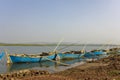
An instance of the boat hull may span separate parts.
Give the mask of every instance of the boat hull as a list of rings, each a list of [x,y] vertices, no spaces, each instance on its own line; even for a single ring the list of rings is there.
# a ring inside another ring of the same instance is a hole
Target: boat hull
[[[97,55],[108,54],[106,52],[100,51],[95,51],[97,52],[93,52],[93,54]]]
[[[84,54],[84,57],[86,57],[90,58],[95,57],[100,55],[104,55],[108,53],[101,51],[97,51],[95,52],[88,52]]]
[[[77,54],[67,53],[63,54],[65,53],[58,53],[58,55],[60,58],[61,59],[73,58],[74,60],[76,58],[80,58],[82,54]]]
[[[43,56],[39,57],[35,57],[23,56],[18,56],[10,55],[11,64],[12,63],[16,63],[20,62],[18,63],[27,62],[38,62],[50,60],[54,59],[55,55]]]

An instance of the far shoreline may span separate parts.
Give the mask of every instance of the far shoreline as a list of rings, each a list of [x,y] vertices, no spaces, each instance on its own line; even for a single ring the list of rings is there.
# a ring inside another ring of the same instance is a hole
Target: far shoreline
[[[57,44],[58,43],[54,44],[13,44],[15,43],[11,44],[12,43],[8,44],[10,43],[0,43],[0,46],[56,46]],[[120,46],[120,45],[112,44],[87,44],[86,46],[104,46],[102,45],[107,46]],[[59,46],[84,46],[86,45],[84,44],[62,44]]]

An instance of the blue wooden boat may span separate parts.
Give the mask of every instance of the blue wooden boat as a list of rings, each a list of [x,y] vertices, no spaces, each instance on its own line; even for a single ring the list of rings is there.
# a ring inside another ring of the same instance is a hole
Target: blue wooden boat
[[[38,62],[50,60],[54,59],[55,55],[55,54],[50,55],[46,56],[34,55],[20,54],[7,54],[7,63],[18,63],[31,62]]]
[[[46,61],[50,61],[56,59],[57,56],[59,56],[59,59],[74,58],[73,59],[82,57],[81,56],[81,54],[77,54],[67,53],[58,53],[54,54],[45,56],[36,55],[34,53],[34,55],[20,54],[7,54],[7,63],[18,63],[31,62],[37,62]]]
[[[92,52],[93,54],[98,55],[107,54],[107,53],[101,50],[99,51]]]
[[[84,54],[84,57],[89,58],[95,57],[96,55],[91,52],[88,52]]]
[[[76,59],[74,58],[79,58],[83,55],[82,54],[78,54],[66,53],[60,53],[56,54],[61,58],[59,59],[65,59],[69,58],[67,59],[71,58]]]
[[[84,57],[86,57],[90,58],[95,57],[101,55],[106,55],[108,53],[106,52],[105,52],[101,50],[100,51],[96,51],[86,52],[84,55]]]
[[[3,52],[1,52],[0,55],[0,60],[4,57],[5,53]]]
[[[7,64],[8,63],[17,63],[30,62],[36,62],[47,61],[55,59],[55,54],[50,55],[48,56],[44,56],[32,55],[18,54],[9,54],[8,57],[9,55],[8,60]],[[70,54],[59,53],[56,55],[60,57],[60,59],[71,58],[78,58],[82,55],[80,54],[72,54],[68,53]]]
[[[61,59],[75,59],[80,58],[87,52],[85,50],[81,50],[79,51],[72,51],[60,53],[58,53],[58,55],[60,58]]]

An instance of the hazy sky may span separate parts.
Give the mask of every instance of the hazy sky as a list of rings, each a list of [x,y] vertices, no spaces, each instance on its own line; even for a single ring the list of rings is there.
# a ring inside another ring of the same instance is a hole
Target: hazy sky
[[[22,42],[56,42],[60,41],[61,37],[62,39],[63,37],[65,42],[74,42],[79,41],[82,43],[86,43],[84,42],[91,43],[105,43],[108,41],[112,41],[115,43],[120,43],[120,0],[0,0],[0,42],[9,42],[13,43]]]

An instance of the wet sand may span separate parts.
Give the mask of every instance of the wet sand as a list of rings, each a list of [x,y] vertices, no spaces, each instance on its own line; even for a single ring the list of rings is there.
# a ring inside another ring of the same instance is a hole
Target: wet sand
[[[50,74],[50,73],[40,75],[36,75],[23,77],[12,78],[11,80],[120,80],[120,55],[112,55],[106,58],[101,59],[97,61],[89,61],[85,64],[72,68],[68,69],[64,71],[59,72]],[[8,79],[3,79],[6,80]]]

